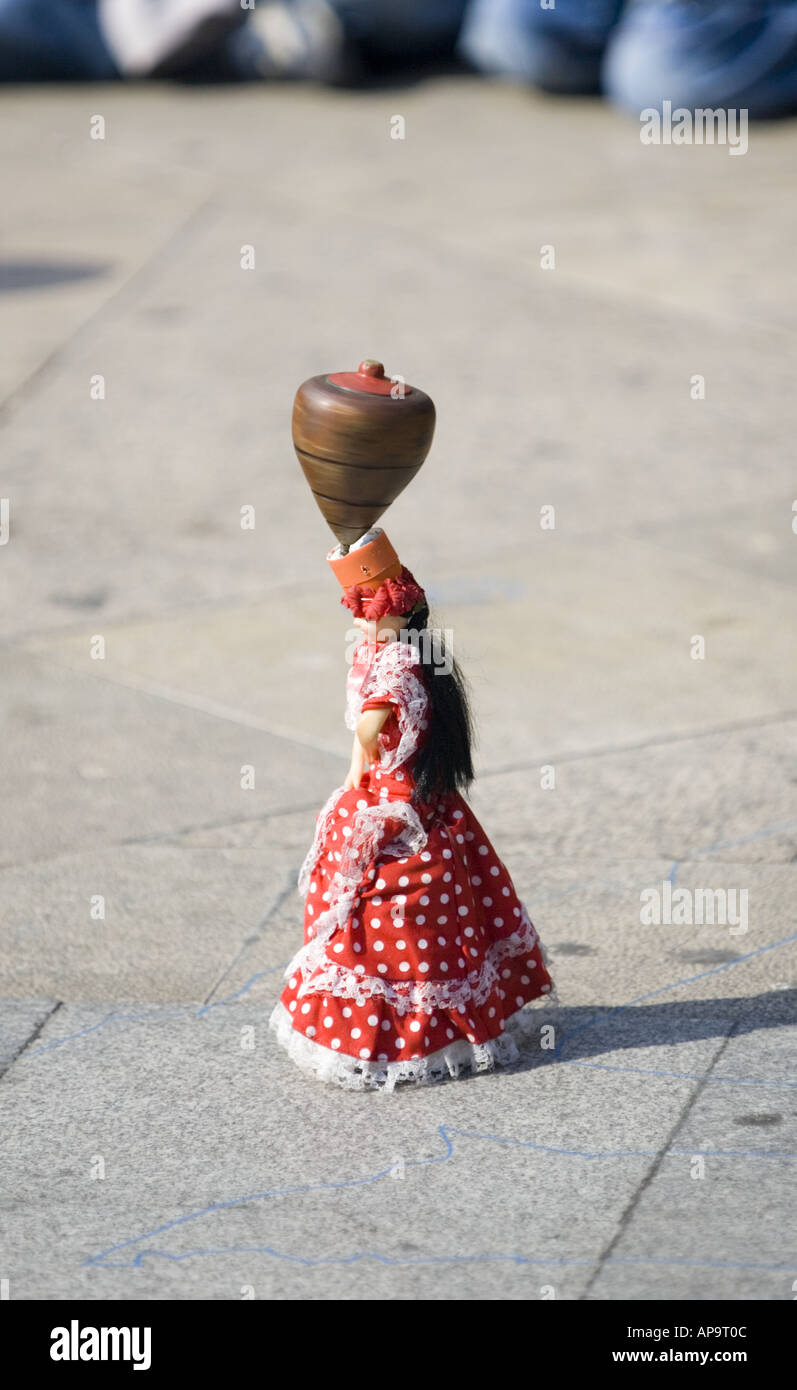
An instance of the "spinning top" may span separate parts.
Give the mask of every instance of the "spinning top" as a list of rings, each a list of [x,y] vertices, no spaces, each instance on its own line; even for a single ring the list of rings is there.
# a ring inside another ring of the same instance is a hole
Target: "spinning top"
[[[292,429],[295,451],[320,510],[341,545],[349,546],[367,532],[418,471],[430,449],[435,423],[435,407],[430,397],[417,388],[386,378],[382,363],[365,359],[356,371],[314,376],[299,386],[294,403]]]

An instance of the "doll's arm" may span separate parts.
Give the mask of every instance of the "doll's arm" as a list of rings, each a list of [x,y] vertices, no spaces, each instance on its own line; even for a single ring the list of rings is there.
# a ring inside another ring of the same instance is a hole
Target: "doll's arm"
[[[391,713],[391,707],[388,703],[377,707],[372,707],[364,710],[357,726],[356,736],[370,762],[378,761],[379,755],[378,738]]]
[[[367,766],[365,751],[356,732],[354,736],[350,767],[344,785],[344,791],[353,788],[358,788]]]

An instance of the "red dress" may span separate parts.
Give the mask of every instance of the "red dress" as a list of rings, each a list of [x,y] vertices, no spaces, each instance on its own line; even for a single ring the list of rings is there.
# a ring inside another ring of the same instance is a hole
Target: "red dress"
[[[429,1082],[514,1061],[519,1054],[512,1034],[528,1027],[527,1004],[555,997],[541,943],[507,871],[466,801],[455,793],[425,804],[413,801],[412,761],[428,731],[429,697],[416,646],[398,639],[376,649],[361,641],[349,674],[346,724],[354,730],[362,710],[387,705],[392,709],[379,740],[380,758],[355,789],[336,788],[318,816],[315,837],[299,876],[299,890],[306,895],[304,945],[284,973],[288,981],[270,1018],[270,1026],[297,1065],[323,1079],[351,1089],[379,1088],[391,1092],[397,1081]]]

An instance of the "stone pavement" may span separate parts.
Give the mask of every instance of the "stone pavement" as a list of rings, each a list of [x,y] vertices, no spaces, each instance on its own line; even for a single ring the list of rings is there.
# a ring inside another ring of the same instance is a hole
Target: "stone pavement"
[[[3,475],[10,530],[2,565],[0,816],[3,1277],[11,1298],[320,1299],[792,1299],[797,1273],[792,1197],[797,1153],[797,910],[797,657],[794,634],[797,271],[793,123],[753,128],[744,158],[721,147],[642,147],[635,122],[590,101],[566,103],[454,78],[357,94],[294,89],[90,88],[7,91],[0,98],[7,199],[2,335]],[[330,540],[292,454],[288,424],[295,386],[313,373],[373,355],[434,395],[440,423],[427,465],[389,513],[389,534],[425,582],[471,679],[480,727],[479,778],[472,800],[549,947],[561,1001],[551,1050],[533,1037],[515,1068],[388,1096],[337,1092],[297,1071],[265,1026],[302,928],[295,878],[322,801],[342,779],[350,737],[342,724],[345,622],[323,560]],[[724,924],[642,923],[641,892],[736,890],[737,915]],[[393,114],[406,116],[406,140],[389,138]],[[106,118],[106,139],[89,138],[95,114]],[[542,246],[555,247],[556,269],[541,269]],[[241,766],[255,767],[255,788],[241,789]]]

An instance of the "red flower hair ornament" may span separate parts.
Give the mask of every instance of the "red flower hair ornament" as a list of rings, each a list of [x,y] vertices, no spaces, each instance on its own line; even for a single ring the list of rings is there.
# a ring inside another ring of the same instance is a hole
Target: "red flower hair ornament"
[[[355,617],[373,621],[389,615],[400,616],[408,613],[425,599],[425,592],[417,583],[409,570],[403,565],[399,577],[385,579],[375,590],[372,586],[356,584],[346,588],[340,602],[350,609]]]

